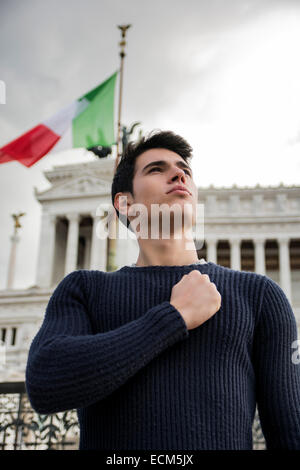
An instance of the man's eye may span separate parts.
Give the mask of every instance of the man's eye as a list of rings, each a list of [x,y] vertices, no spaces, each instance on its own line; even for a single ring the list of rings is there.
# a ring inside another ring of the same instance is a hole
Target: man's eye
[[[161,170],[161,168],[157,167],[152,167],[154,168],[150,169],[149,173],[153,171],[159,170],[160,172]]]
[[[161,171],[163,170],[159,167],[152,167],[149,171],[149,173],[153,171],[158,171],[156,170]],[[191,171],[187,169],[184,169],[185,173],[187,173],[190,177],[191,175]]]

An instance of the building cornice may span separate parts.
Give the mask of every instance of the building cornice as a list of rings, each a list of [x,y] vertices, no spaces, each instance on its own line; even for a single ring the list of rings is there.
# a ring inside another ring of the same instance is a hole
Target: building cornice
[[[224,194],[228,195],[233,194],[253,195],[254,194],[265,194],[271,195],[289,192],[295,193],[300,195],[300,185],[285,185],[281,184],[276,186],[263,186],[257,185],[252,187],[250,186],[241,186],[233,185],[229,187],[222,186],[218,187],[211,185],[206,187],[202,186],[198,186],[197,188],[199,192],[204,192],[207,194],[216,194],[220,195]]]
[[[48,289],[36,287],[30,287],[32,288],[16,289],[12,289],[8,290],[6,289],[0,290],[0,304],[4,304],[30,303],[34,302],[38,303],[48,301],[50,296],[52,293],[55,287],[50,288]]]
[[[97,160],[85,163],[62,165],[55,166],[50,170],[44,171],[44,175],[52,184],[56,183],[60,183],[83,175],[89,175],[98,176],[110,182],[113,177],[114,166],[115,162],[115,158],[111,157],[105,157]]]

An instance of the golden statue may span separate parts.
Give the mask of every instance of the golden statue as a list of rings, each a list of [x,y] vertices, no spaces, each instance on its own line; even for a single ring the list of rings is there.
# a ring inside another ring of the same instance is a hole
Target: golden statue
[[[26,215],[26,213],[22,213],[24,212],[17,214],[12,214],[12,216],[15,222],[14,228],[15,230],[15,234],[17,231],[17,229],[22,227],[19,220],[22,216]]]

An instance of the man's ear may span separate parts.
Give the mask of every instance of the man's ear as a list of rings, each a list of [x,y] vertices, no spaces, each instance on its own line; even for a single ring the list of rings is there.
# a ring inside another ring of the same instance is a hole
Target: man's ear
[[[115,195],[114,204],[114,206],[118,211],[121,214],[127,215],[128,211],[130,207],[133,202],[131,193],[129,192],[120,192]]]

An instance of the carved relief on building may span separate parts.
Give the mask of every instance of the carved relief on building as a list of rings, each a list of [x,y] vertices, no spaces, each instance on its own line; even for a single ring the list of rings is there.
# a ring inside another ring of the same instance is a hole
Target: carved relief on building
[[[56,199],[80,196],[89,195],[91,194],[96,195],[105,195],[110,194],[111,188],[111,184],[104,180],[94,176],[83,175],[71,181],[65,182],[61,184],[57,184],[47,190],[43,192],[36,193],[36,196],[40,202],[47,199]]]

